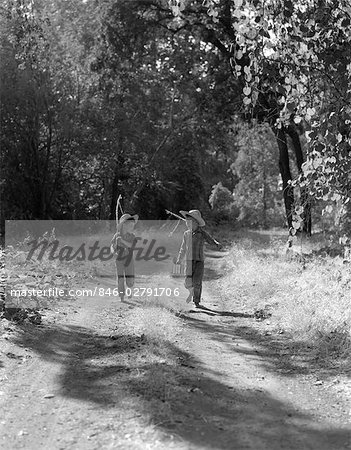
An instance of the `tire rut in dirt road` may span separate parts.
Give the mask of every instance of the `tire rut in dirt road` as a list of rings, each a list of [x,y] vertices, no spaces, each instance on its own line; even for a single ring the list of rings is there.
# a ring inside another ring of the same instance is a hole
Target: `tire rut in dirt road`
[[[196,319],[194,325],[190,325],[189,338],[192,343],[190,353],[194,356],[191,363],[197,372],[196,388],[193,403],[189,408],[198,419],[194,428],[190,433],[196,443],[209,448],[224,449],[234,448],[241,449],[313,449],[338,450],[351,448],[351,427],[330,422],[324,418],[318,418],[319,408],[323,406],[323,400],[310,391],[310,387],[304,386],[297,381],[292,382],[280,379],[264,369],[264,364],[257,355],[255,348],[244,339],[229,332],[231,342],[225,342],[225,338],[215,340],[206,333],[206,328],[211,328],[210,319]],[[222,330],[221,337],[225,334],[226,325]]]
[[[340,405],[338,414],[334,415],[335,396],[321,391],[304,377],[290,371],[283,375],[277,370],[277,356],[261,344],[253,326],[253,317],[246,311],[225,311],[225,305],[211,289],[211,281],[204,282],[203,310],[195,310],[185,315],[188,326],[189,353],[192,355],[191,362],[196,378],[196,387],[192,404],[187,406],[196,422],[189,429],[187,439],[206,448],[226,449],[230,448],[260,450],[300,449],[331,450],[351,449],[351,429],[349,412]],[[216,271],[209,261],[211,272],[216,275]],[[256,337],[253,342],[251,334]]]
[[[124,379],[128,377],[128,368],[118,361],[131,349],[114,345],[100,321],[102,309],[107,309],[107,314],[117,319],[120,310],[127,308],[108,298],[86,298],[47,315],[45,327],[29,327],[16,333],[7,347],[18,354],[20,350],[28,356],[25,360],[13,361],[12,366],[6,365],[6,375],[2,380],[3,390],[0,399],[0,406],[3,413],[0,422],[1,437],[0,448],[10,450],[19,448],[28,449],[53,449],[148,448],[148,446],[133,444],[131,440],[132,433],[136,436],[141,435],[145,442],[155,442],[153,429],[145,427],[141,420],[141,414],[135,413],[133,401],[129,397]]]
[[[318,389],[298,374],[280,374],[276,358],[253,327],[254,319],[247,311],[226,311],[209,280],[204,283],[204,304],[208,309],[187,311],[180,314],[184,323],[181,341],[160,342],[118,332],[128,312],[138,314],[140,303],[129,307],[109,298],[82,299],[57,313],[53,312],[45,327],[28,329],[15,337],[8,351],[28,353],[29,357],[8,367],[0,404],[4,412],[1,422],[2,448],[8,450],[16,448],[31,449],[165,449],[189,450],[194,449],[308,450],[351,450],[351,428],[340,413],[334,418],[329,416],[331,398],[322,396]],[[216,274],[215,266],[209,261],[212,276]],[[109,338],[113,329],[117,330],[116,339]],[[173,280],[176,286],[179,280]]]

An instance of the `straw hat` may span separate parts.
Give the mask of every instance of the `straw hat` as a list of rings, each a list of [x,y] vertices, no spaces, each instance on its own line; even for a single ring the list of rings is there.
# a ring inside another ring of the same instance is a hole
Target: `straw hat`
[[[199,226],[201,227],[205,225],[205,222],[201,215],[200,211],[199,210],[195,210],[185,211],[181,210],[180,213],[181,214],[186,218],[188,218],[190,217],[194,219],[198,222]]]
[[[119,220],[119,225],[121,225],[128,220],[132,219],[136,222],[135,223],[138,221],[139,217],[137,214],[133,215],[126,213],[121,216]]]

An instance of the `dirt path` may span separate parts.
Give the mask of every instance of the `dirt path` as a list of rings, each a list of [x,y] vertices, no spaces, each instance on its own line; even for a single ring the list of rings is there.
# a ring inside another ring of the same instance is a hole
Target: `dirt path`
[[[244,449],[261,450],[299,449],[334,450],[351,449],[350,403],[323,382],[318,381],[308,368],[302,369],[284,350],[284,341],[267,336],[246,310],[227,311],[212,286],[219,262],[219,258],[209,258],[203,298],[207,309],[186,311],[179,315],[184,324],[181,342],[161,343],[148,340],[137,334],[111,336],[111,331],[118,332],[126,317],[137,305],[122,305],[112,298],[86,298],[58,306],[56,310],[48,312],[42,327],[28,326],[16,331],[10,325],[1,338],[0,373],[0,448],[5,449],[191,449]],[[113,284],[113,279],[99,279],[106,286]]]
[[[194,366],[202,373],[198,385],[199,415],[206,422],[206,426],[198,420],[197,429],[203,437],[201,443],[212,443],[212,448],[265,449],[351,449],[351,400],[336,395],[336,391],[330,389],[307,370],[292,361],[288,354],[284,340],[280,338],[276,341],[271,337],[264,339],[260,324],[254,321],[250,313],[240,310],[240,304],[235,311],[225,311],[225,305],[212,287],[212,282],[208,281],[205,286],[206,309],[200,312],[196,309],[189,320],[192,322],[189,339],[192,344],[191,351],[195,358]],[[219,261],[215,259],[210,262],[209,272],[215,274]]]

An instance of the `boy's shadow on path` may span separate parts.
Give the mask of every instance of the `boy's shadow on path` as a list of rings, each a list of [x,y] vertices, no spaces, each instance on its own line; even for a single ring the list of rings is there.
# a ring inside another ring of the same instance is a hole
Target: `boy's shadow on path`
[[[235,388],[235,378],[228,385],[218,379],[218,375],[210,370],[194,355],[181,350],[172,342],[131,335],[115,335],[113,341],[109,336],[101,335],[88,328],[73,325],[63,326],[54,325],[48,329],[41,329],[29,336],[25,333],[18,335],[17,343],[36,352],[41,358],[59,366],[58,379],[58,395],[90,404],[95,404],[102,415],[101,408],[119,417],[121,404],[126,415],[139,413],[158,429],[193,446],[210,449],[294,450],[298,448],[325,450],[338,450],[350,448],[350,430],[317,427],[315,422],[309,415],[296,410],[259,388]],[[212,333],[220,331],[202,322],[195,325],[200,332],[202,325],[207,327],[204,331]],[[241,349],[245,353],[250,354],[250,349]],[[164,358],[162,362],[158,362],[160,355]],[[138,399],[129,403],[128,398]],[[167,437],[165,437],[165,448],[167,448]],[[272,354],[268,360],[272,364]]]
[[[214,313],[214,315],[222,316],[227,317],[248,318],[253,318],[254,316],[253,314],[228,311],[222,311],[209,308],[201,305],[200,308],[195,310],[194,312],[209,312]]]

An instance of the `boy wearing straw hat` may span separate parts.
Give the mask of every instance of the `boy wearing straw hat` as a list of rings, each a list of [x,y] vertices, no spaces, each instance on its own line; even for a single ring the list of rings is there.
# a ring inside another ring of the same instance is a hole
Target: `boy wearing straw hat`
[[[111,253],[116,253],[116,269],[118,288],[119,296],[122,302],[124,301],[125,291],[125,285],[129,288],[134,286],[135,273],[134,266],[133,251],[131,248],[136,241],[136,237],[133,231],[138,219],[138,215],[123,214],[120,219],[117,227],[117,231],[111,241],[111,245],[110,247]]]
[[[205,222],[203,219],[199,210],[191,210],[189,211],[180,211],[180,214],[185,218],[187,227],[188,229],[184,232],[183,239],[177,260],[177,264],[180,264],[181,260],[185,257],[186,263],[186,271],[185,286],[189,291],[189,295],[187,299],[187,303],[191,302],[192,299],[196,308],[201,308],[200,304],[202,288],[202,283],[204,272],[204,251],[203,249],[205,241],[221,249],[221,244],[214,239],[208,232],[204,230]]]

